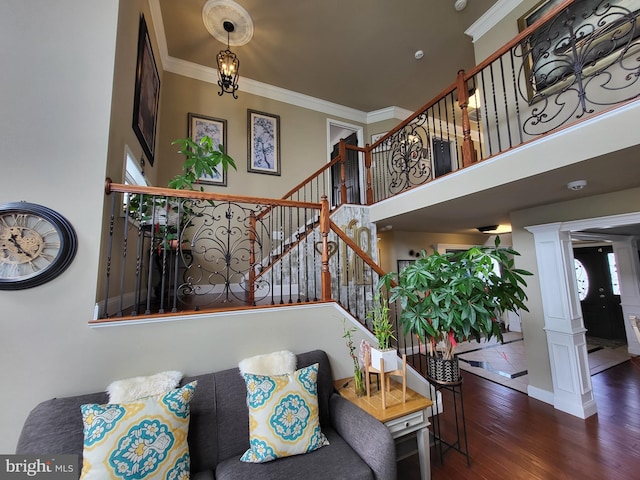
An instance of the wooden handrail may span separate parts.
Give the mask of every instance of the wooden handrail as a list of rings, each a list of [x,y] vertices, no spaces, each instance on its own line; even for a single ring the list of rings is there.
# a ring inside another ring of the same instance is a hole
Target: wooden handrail
[[[224,201],[243,203],[259,204],[264,205],[314,209],[321,210],[321,203],[309,202],[303,202],[281,199],[276,199],[260,197],[255,197],[225,194],[188,190],[180,190],[167,188],[120,184],[113,183],[109,178],[106,179],[105,192],[108,195],[114,192],[183,198],[195,199],[199,200]]]
[[[367,253],[363,250],[341,229],[332,221],[330,219],[330,227],[332,231],[338,235],[338,237],[344,241],[361,259],[379,275],[381,276],[386,274],[371,258]]]
[[[565,0],[565,1],[540,18],[540,19],[521,32],[512,40],[488,57],[482,62],[464,74],[464,80],[472,79],[474,76],[527,37],[541,25],[545,22],[552,18],[576,0]],[[426,103],[416,111],[409,117],[385,134],[370,146],[370,150],[374,150],[378,147],[391,136],[405,127],[417,118],[421,114],[437,103],[443,98],[454,91],[458,86],[458,78],[454,82],[446,87],[431,100]]]

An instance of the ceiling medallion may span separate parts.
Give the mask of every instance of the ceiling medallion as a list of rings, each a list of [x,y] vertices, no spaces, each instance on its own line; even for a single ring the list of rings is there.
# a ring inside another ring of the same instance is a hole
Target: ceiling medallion
[[[232,0],[208,0],[204,5],[202,11],[203,22],[207,30],[215,39],[228,46],[242,46],[247,44],[252,38],[254,30],[252,19],[247,11],[241,6]],[[229,39],[228,32],[224,27],[224,22],[230,22],[234,27],[232,38]]]

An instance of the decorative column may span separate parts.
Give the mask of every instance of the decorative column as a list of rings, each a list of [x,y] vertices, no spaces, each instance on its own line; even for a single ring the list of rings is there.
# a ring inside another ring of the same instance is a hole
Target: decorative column
[[[593,395],[588,359],[584,324],[576,284],[574,260],[570,232],[561,230],[561,222],[525,228],[535,235],[534,236],[541,291],[542,295],[545,329],[548,345],[553,385],[553,400],[555,408],[581,418],[586,418],[598,412]]]
[[[614,239],[612,244],[616,259],[617,270],[619,279],[621,304],[624,320],[628,348],[628,352],[633,355],[640,355],[640,342],[633,329],[630,319],[632,317],[636,317],[640,318],[640,263],[638,253],[638,243],[636,239],[632,237],[622,237]]]

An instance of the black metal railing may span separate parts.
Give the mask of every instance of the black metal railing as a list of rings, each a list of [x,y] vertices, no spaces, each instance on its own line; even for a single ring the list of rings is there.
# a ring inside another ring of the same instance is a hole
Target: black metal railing
[[[348,203],[344,184],[346,150],[356,150],[364,154],[366,203],[371,204],[428,183],[438,178],[570,126],[640,97],[640,30],[637,25],[639,12],[601,0],[568,0],[550,10],[494,54],[469,72],[460,71],[455,81],[411,116],[370,145],[355,147],[341,142],[338,157],[289,192],[284,198],[302,199],[324,194],[337,199],[334,204]]]
[[[123,192],[126,196],[112,194],[109,234],[106,244],[104,276],[101,287],[104,293],[100,303],[100,318],[158,314],[326,300],[323,275],[327,271],[327,257],[321,240],[311,247],[307,240],[312,232],[321,239],[320,219],[327,207],[321,203],[275,200],[113,184],[108,182],[108,192]]]

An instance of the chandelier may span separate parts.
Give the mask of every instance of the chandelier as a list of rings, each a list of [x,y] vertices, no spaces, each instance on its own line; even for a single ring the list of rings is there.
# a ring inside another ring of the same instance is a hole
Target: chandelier
[[[236,92],[238,88],[237,80],[238,82],[239,59],[229,48],[230,45],[229,38],[230,33],[234,31],[235,27],[233,23],[229,21],[223,21],[223,27],[227,34],[227,50],[221,50],[217,55],[218,75],[219,79],[218,84],[221,89],[217,94],[221,96],[225,93],[231,93],[236,100],[238,98]]]

